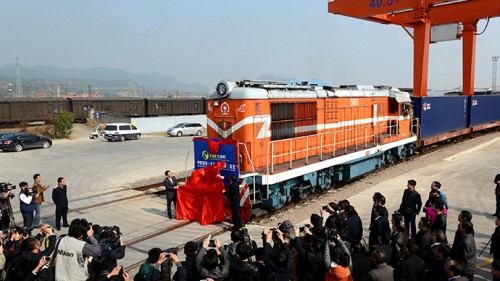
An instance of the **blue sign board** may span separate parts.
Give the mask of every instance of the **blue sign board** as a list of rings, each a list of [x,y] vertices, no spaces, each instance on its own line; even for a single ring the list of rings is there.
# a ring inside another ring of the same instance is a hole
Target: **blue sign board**
[[[226,178],[229,178],[232,174],[239,178],[238,151],[237,141],[216,139],[202,138],[193,138],[194,146],[194,168],[195,170],[209,166],[214,164],[218,162],[225,162],[225,167],[221,170],[220,174]],[[209,150],[209,142],[212,141],[212,145],[216,142],[220,150],[216,153],[211,153]]]
[[[100,112],[95,112],[95,117],[96,119],[100,119]]]

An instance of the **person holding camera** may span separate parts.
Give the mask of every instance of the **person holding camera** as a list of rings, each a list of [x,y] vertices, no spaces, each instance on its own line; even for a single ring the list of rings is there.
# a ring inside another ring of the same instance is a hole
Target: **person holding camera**
[[[297,237],[292,240],[292,246],[296,249],[299,260],[297,271],[299,279],[297,280],[311,281],[324,280],[326,272],[326,268],[324,266],[324,261],[323,252],[324,242],[320,239],[313,235],[308,227],[304,227],[304,234],[310,238],[310,244],[306,247],[302,244],[301,237],[299,237],[300,232],[299,228],[295,228],[295,236]]]
[[[33,188],[32,187],[33,192],[35,195],[35,211],[34,222],[33,227],[37,227],[40,226],[41,222],[41,210],[42,202],[44,202],[44,197],[43,192],[50,186],[43,186],[40,184],[41,180],[41,178],[40,174],[35,174],[33,177],[34,181]]]
[[[144,263],[140,267],[138,273],[134,276],[133,281],[158,281],[160,274],[160,266],[163,262],[167,260],[167,253],[162,251],[160,248],[153,248],[148,251],[148,257]]]
[[[23,219],[23,226],[24,228],[28,228],[32,226],[33,222],[33,216],[35,207],[33,206],[35,205],[34,200],[34,195],[32,190],[29,186],[27,182],[21,182],[20,184],[19,182],[20,192],[19,196],[20,202],[20,211],[22,215]],[[39,258],[37,261],[38,262]]]
[[[74,219],[71,223],[68,231],[68,235],[60,238],[57,252],[55,269],[56,267],[55,276],[57,281],[69,280],[76,281],[86,281],[88,278],[87,258],[91,256],[93,257],[97,257],[101,255],[101,249],[95,237],[93,236],[94,232],[89,223],[84,219]],[[86,237],[88,242],[83,241]]]
[[[264,232],[265,239],[264,244],[264,249],[263,254],[265,267],[268,274],[273,274],[276,278],[277,281],[285,281],[290,280],[292,268],[292,259],[290,247],[287,242],[288,242],[284,237],[283,233],[278,229],[273,231],[273,230],[266,229]],[[270,244],[273,239],[273,235],[279,239],[279,243],[280,247],[274,247],[277,248],[273,251]]]
[[[27,275],[35,269],[41,258],[45,256],[49,257],[54,250],[56,242],[56,236],[53,232],[52,228],[48,226],[43,226],[39,233],[34,237],[28,237],[23,243],[22,260],[21,265],[21,269],[25,276]],[[49,242],[45,244],[44,250],[41,250],[42,245],[41,238],[47,238]]]
[[[15,186],[10,185],[12,184],[5,183],[4,185],[3,183],[0,193],[0,207],[1,213],[0,226],[0,230],[8,229],[10,224],[10,219],[11,211],[8,210],[12,207],[10,207],[10,199],[14,197],[14,194],[12,194],[12,189],[15,189]]]
[[[215,249],[211,249],[207,250],[209,243],[209,238],[203,240],[202,246],[199,250],[196,256],[195,263],[196,261],[196,267],[201,278],[207,279],[211,278],[214,280],[223,280],[228,277],[229,273],[229,256],[226,251],[221,245],[219,240],[215,240]]]

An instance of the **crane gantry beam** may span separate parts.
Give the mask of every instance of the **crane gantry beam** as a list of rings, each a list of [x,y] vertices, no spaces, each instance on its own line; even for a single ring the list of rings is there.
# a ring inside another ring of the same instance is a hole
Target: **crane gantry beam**
[[[464,26],[462,33],[456,35],[462,37],[463,53],[462,59],[463,63],[463,95],[473,95],[474,89],[475,58],[477,23],[480,19],[496,17],[500,16],[500,0],[330,0],[328,4],[328,12],[384,24],[394,24],[414,29],[414,56],[413,77],[414,97],[426,96],[427,90],[430,31],[430,26],[451,23],[460,23]]]

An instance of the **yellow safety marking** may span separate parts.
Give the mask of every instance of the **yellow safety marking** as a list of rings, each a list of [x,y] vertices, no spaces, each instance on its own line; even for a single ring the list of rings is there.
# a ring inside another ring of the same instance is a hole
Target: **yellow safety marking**
[[[477,264],[476,265],[476,269],[479,269],[488,265],[492,263],[493,262],[493,258],[491,258],[489,259],[484,261]]]

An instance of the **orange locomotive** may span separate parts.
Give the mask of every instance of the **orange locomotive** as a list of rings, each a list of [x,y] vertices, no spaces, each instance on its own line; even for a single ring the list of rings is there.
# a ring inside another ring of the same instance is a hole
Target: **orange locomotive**
[[[330,188],[332,184],[356,177],[391,162],[396,158],[403,158],[412,153],[416,137],[412,130],[412,126],[418,127],[412,118],[411,101],[408,93],[385,86],[345,86],[335,87],[316,85],[303,82],[292,85],[278,82],[242,80],[237,82],[221,81],[207,99],[207,108],[208,138],[230,138],[238,141],[239,147],[241,177],[252,187],[251,198],[255,205],[262,203],[263,208],[279,208],[294,197],[304,197],[318,189]]]

